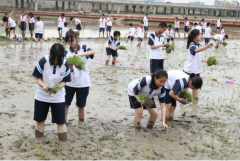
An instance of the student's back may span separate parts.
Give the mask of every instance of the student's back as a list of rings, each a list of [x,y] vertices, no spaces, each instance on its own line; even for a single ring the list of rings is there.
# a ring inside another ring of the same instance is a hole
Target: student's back
[[[37,21],[36,24],[36,28],[35,32],[38,33],[43,33],[44,25],[42,21]]]

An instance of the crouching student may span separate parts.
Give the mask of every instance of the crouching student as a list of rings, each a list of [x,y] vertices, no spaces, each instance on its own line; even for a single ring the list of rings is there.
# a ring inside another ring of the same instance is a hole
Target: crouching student
[[[214,36],[213,39],[215,42],[216,43],[215,48],[218,48],[219,46],[219,44],[223,44],[223,41],[227,39],[228,39],[228,35],[222,35],[218,34]]]
[[[193,90],[197,89],[201,89],[202,85],[202,78],[195,75],[196,74],[191,74],[190,76],[182,71],[176,70],[171,70],[173,71],[168,71],[168,79],[165,84],[166,94],[165,98],[166,108],[166,120],[171,121],[172,121],[174,116],[174,112],[176,108],[176,101],[181,102],[179,103],[186,104],[187,102],[187,100],[182,98],[179,98],[178,95],[179,92],[185,89],[191,88]]]
[[[68,111],[72,101],[75,94],[76,92],[76,104],[78,108],[78,116],[80,121],[84,121],[85,112],[84,107],[85,109],[87,99],[89,92],[89,87],[91,86],[89,72],[88,64],[88,60],[89,58],[93,59],[95,52],[90,48],[86,45],[82,45],[78,44],[78,37],[76,33],[72,30],[69,30],[66,35],[66,41],[70,47],[70,48],[65,51],[65,57],[76,57],[80,59],[85,63],[84,70],[83,69],[81,70],[77,68],[73,65],[70,65],[71,77],[71,82],[67,82],[66,87],[65,85],[66,93],[65,97],[66,101],[66,115],[65,117],[67,121],[67,117]]]
[[[63,45],[59,44],[60,43],[55,43],[50,50],[50,54],[40,59],[36,66],[32,75],[36,78],[36,92],[35,96],[34,115],[34,120],[36,121],[35,130],[35,138],[39,138],[43,136],[44,132],[45,121],[48,115],[49,107],[51,107],[52,123],[57,123],[57,130],[58,136],[60,141],[67,141],[67,129],[65,123],[65,87],[66,83],[71,81],[69,65],[64,59],[64,53],[65,49],[64,49]],[[58,84],[60,89],[57,93],[53,93],[48,91],[50,86],[51,89]]]
[[[9,17],[5,16],[4,16],[2,20],[3,20],[3,22],[8,24],[8,28],[9,38],[10,36],[10,31],[13,30],[15,40],[16,38],[16,24],[14,20]]]
[[[120,44],[120,39],[121,33],[118,31],[114,31],[113,36],[110,36],[107,42],[106,43],[105,47],[106,47],[107,58],[106,59],[106,65],[108,65],[111,55],[113,57],[112,64],[113,65],[115,65],[116,59],[118,56],[117,52],[118,48],[118,47]]]
[[[141,128],[141,122],[143,114],[143,108],[146,108],[145,107],[139,97],[140,95],[144,95],[149,97],[153,99],[154,105],[148,110],[150,115],[148,122],[147,127],[151,129],[154,125],[157,119],[158,115],[158,111],[155,104],[154,100],[154,96],[158,96],[161,105],[162,123],[164,129],[165,129],[169,128],[165,122],[165,115],[166,111],[165,104],[165,90],[164,85],[167,79],[168,79],[168,75],[166,71],[162,69],[158,69],[152,76],[148,76],[137,79],[131,82],[128,86],[128,94],[130,103],[130,107],[135,110],[135,114],[134,123],[136,129],[140,130]]]

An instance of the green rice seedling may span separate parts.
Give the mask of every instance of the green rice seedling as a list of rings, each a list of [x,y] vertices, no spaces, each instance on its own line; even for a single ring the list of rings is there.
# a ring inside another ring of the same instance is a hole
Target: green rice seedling
[[[28,40],[28,37],[24,37],[23,40]]]
[[[181,98],[188,99],[189,101],[193,101],[197,99],[193,96],[193,95],[186,91],[182,91],[177,95]]]
[[[85,62],[81,59],[77,57],[68,57],[67,59],[66,57],[66,61],[70,64],[74,64],[73,65],[80,70],[85,70]]]
[[[145,95],[140,95],[138,96],[141,101],[140,103],[144,105],[144,107],[145,105],[147,109],[151,108],[154,104],[152,100],[152,99]]]
[[[224,41],[223,44],[225,46],[229,45],[228,44],[228,43]]]
[[[70,57],[66,58],[66,61],[70,64],[74,64],[74,57]]]
[[[128,148],[127,144],[125,142],[124,147],[124,148]]]
[[[127,49],[125,46],[121,45],[117,47],[119,48],[118,49],[124,50],[128,50]]]
[[[194,146],[194,151],[197,152],[198,151],[198,147],[196,143]]]
[[[216,65],[217,64],[216,57],[214,56],[210,56],[207,61],[207,65],[209,66]]]
[[[169,45],[174,49],[175,48],[175,44],[173,43]]]
[[[58,85],[60,84],[56,84],[53,88],[54,91],[57,92],[62,88]]]
[[[24,140],[26,138],[25,134],[22,134],[18,137],[22,140]]]
[[[1,35],[0,38],[2,38],[6,39],[6,36]]]

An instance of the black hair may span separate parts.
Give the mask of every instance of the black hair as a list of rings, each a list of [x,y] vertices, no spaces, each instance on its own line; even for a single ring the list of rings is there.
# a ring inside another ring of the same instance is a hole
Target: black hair
[[[70,17],[70,21],[74,20],[73,19],[73,17]]]
[[[198,17],[193,17],[196,18]]]
[[[9,13],[5,13],[5,16],[9,15],[7,14]]]
[[[150,13],[148,12],[147,12],[146,15]]]
[[[208,22],[207,25],[208,26],[212,23]]]
[[[110,14],[110,12],[107,13]]]
[[[65,16],[64,12],[63,14],[62,12],[61,16]]]
[[[204,21],[204,19],[201,20]]]
[[[225,39],[228,39],[228,35],[223,36],[227,38]]]
[[[163,77],[167,77],[165,78],[168,79],[168,73],[164,70],[160,68],[157,68],[157,69],[154,74],[153,73],[151,77],[152,79],[152,85],[156,86],[155,81],[153,81],[155,77],[158,79]]]
[[[222,29],[224,28],[222,24],[221,30]]]
[[[192,86],[197,89],[201,89],[203,82],[201,77],[197,76],[195,75],[197,74],[190,74],[190,79],[192,82]]]
[[[119,35],[120,37],[121,35],[120,31],[114,31],[113,35],[115,36]]]
[[[2,20],[4,23],[8,21],[8,17],[4,16],[2,19]]]
[[[33,13],[31,11],[29,14],[30,17],[34,17]]]
[[[144,24],[144,22],[142,21],[139,23]]]
[[[129,26],[133,26],[131,22],[129,25]]]
[[[50,65],[58,65],[60,68],[61,66],[62,65],[64,61],[65,49],[63,45],[59,43],[54,43],[56,44],[53,44],[50,50],[50,58],[49,62],[50,60]],[[55,64],[55,58],[57,58],[58,62],[59,63]]]
[[[198,23],[194,23],[194,25],[198,25]]]
[[[172,25],[168,25],[169,28],[172,28]]]
[[[78,37],[76,33],[71,29],[66,33],[66,42],[70,42],[68,41],[73,42],[75,37],[76,40],[78,40]]]
[[[178,17],[174,17],[178,20],[177,21],[179,20]]]
[[[161,22],[158,27],[159,29],[159,27],[164,28],[166,27],[167,29],[167,24],[165,22]]]
[[[187,17],[184,19],[189,19]]]
[[[105,16],[103,13],[102,16]]]
[[[37,20],[40,21],[40,17],[38,15]]]
[[[67,26],[68,25],[67,22],[64,22],[64,26]]]
[[[220,17],[220,15],[216,16],[219,17]]]
[[[189,48],[189,46],[192,41],[193,43],[193,39],[199,35],[200,35],[200,30],[196,29],[193,29],[188,36],[187,47],[188,50]]]

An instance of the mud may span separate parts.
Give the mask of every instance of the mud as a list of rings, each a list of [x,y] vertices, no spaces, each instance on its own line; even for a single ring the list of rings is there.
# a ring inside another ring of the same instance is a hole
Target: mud
[[[145,97],[144,100],[145,101],[144,105],[147,109],[151,108],[154,104],[153,100],[149,97]]]
[[[160,106],[157,97],[155,99],[159,114],[158,119],[152,129],[147,129],[149,115],[148,111],[144,110],[141,130],[135,130],[134,123],[134,110],[130,109],[126,86],[133,80],[149,74],[149,48],[147,44],[148,40],[143,40],[142,48],[136,48],[137,41],[135,39],[133,45],[121,41],[129,50],[119,52],[118,63],[114,66],[105,66],[106,52],[104,46],[108,39],[80,39],[81,45],[86,44],[97,52],[94,58],[89,60],[90,77],[92,82],[85,112],[86,116],[84,122],[78,120],[78,110],[75,106],[75,98],[69,110],[67,123],[68,135],[68,141],[63,143],[59,141],[55,124],[51,124],[51,115],[50,111],[46,122],[44,136],[40,139],[35,139],[33,115],[34,109],[34,99],[36,80],[31,76],[34,68],[39,59],[45,55],[49,54],[49,49],[54,42],[62,42],[58,40],[50,40],[43,43],[42,47],[37,48],[33,42],[26,42],[20,43],[16,42],[0,41],[0,68],[1,72],[0,81],[0,103],[1,107],[0,114],[1,123],[0,138],[0,159],[69,159],[140,159],[239,159],[240,144],[239,131],[239,119],[240,115],[239,100],[240,91],[239,84],[240,77],[239,72],[240,65],[239,46],[239,40],[228,40],[229,45],[225,47],[221,45],[217,50],[213,47],[203,52],[202,58],[206,59],[210,56],[216,56],[219,64],[209,67],[203,62],[201,74],[204,83],[199,95],[199,100],[186,105],[178,103],[172,123],[168,123],[169,131],[163,131]],[[186,40],[175,39],[175,50],[169,54],[165,54],[164,69],[169,70],[175,69],[182,70],[187,57]],[[226,84],[224,80],[233,80],[235,84]],[[218,81],[210,81],[209,77],[218,79]]]

